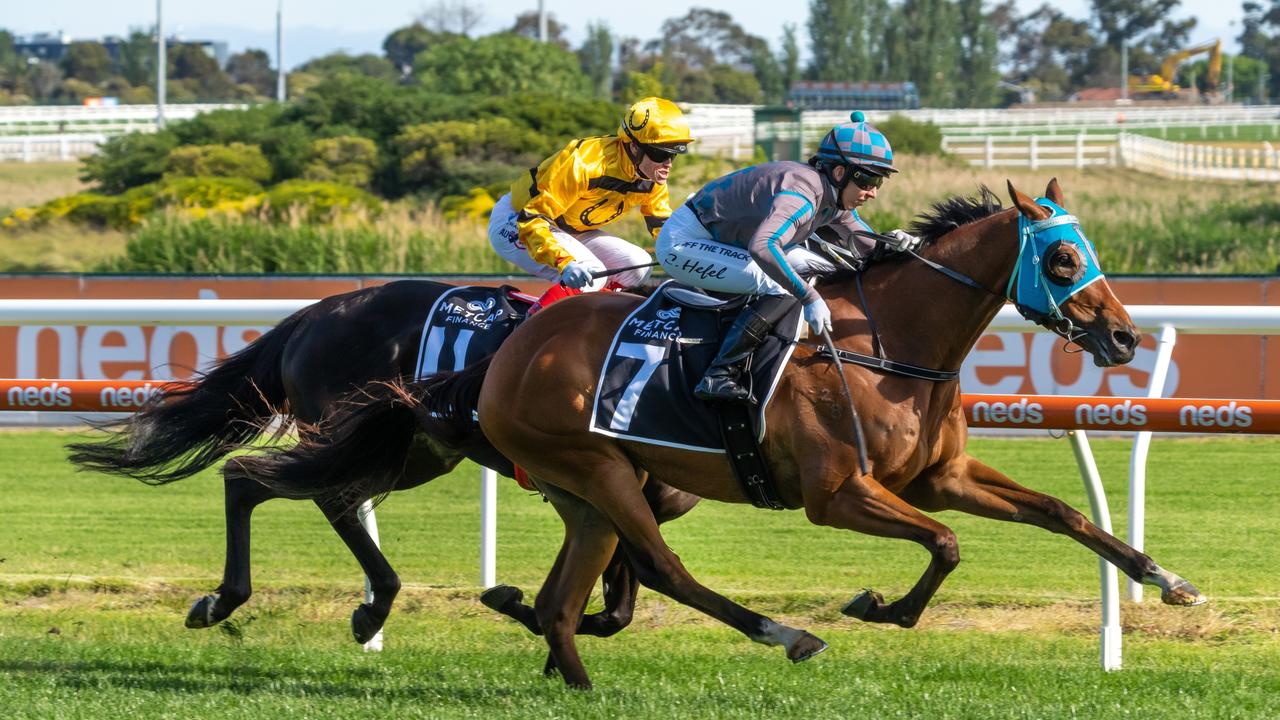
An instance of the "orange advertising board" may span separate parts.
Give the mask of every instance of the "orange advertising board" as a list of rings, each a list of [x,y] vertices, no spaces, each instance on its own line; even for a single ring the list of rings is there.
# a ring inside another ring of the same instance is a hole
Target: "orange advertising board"
[[[192,371],[253,341],[266,327],[156,326],[26,326],[0,328],[0,378],[118,379],[160,381],[188,378]],[[1096,368],[1086,354],[1061,352],[1063,341],[1052,334],[1009,332],[985,334],[962,368],[961,385],[966,393],[1131,397],[1145,395],[1156,356],[1156,341],[1150,336],[1143,339],[1134,362],[1122,368]],[[392,277],[195,277],[36,276],[0,275],[0,299],[197,298],[251,299],[318,298],[387,282]],[[1179,397],[1280,399],[1280,336],[1179,335],[1164,394]],[[1280,278],[1177,278],[1111,278],[1111,284],[1120,298],[1128,304],[1227,305],[1280,305]],[[508,283],[535,294],[546,284],[529,278],[453,278],[441,280],[491,285]]]

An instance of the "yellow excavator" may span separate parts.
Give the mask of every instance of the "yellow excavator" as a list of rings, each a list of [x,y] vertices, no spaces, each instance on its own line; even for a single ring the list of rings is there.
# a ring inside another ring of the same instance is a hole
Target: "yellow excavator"
[[[1159,74],[1147,76],[1133,76],[1129,78],[1129,95],[1136,99],[1176,99],[1181,97],[1182,88],[1173,82],[1179,64],[1190,57],[1205,53],[1209,54],[1207,86],[1216,90],[1219,82],[1222,60],[1220,38],[1210,42],[1177,51],[1164,58]]]

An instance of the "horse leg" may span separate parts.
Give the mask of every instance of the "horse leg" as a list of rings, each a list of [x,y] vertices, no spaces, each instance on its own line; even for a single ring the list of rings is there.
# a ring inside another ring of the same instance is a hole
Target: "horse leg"
[[[373,603],[361,603],[352,614],[351,625],[354,640],[362,645],[370,641],[383,626],[389,614],[393,602],[401,587],[398,576],[360,521],[355,510],[343,505],[324,504],[317,502],[317,504],[341,539],[356,559],[368,579],[373,595]]]
[[[222,583],[213,594],[206,595],[196,600],[189,611],[185,623],[187,628],[203,628],[210,627],[224,620],[249,599],[251,592],[250,545],[251,516],[254,509],[264,501],[278,497],[268,489],[237,472],[233,463],[224,466],[224,496],[226,533],[226,555]]]
[[[962,457],[909,487],[903,496],[914,504],[927,510],[953,509],[992,519],[1027,523],[1073,538],[1136,581],[1160,587],[1162,601],[1169,605],[1191,606],[1203,603],[1208,599],[1193,585],[1179,576],[1164,570],[1149,557],[1091,523],[1085,516],[1057,498],[1023,487],[998,471],[970,457]]]
[[[561,667],[565,683],[573,687],[590,688],[591,684],[577,651],[573,637],[578,631],[589,595],[601,573],[614,558],[617,539],[612,526],[607,519],[588,503],[558,488],[544,485],[546,494],[565,524],[565,541],[535,601],[536,624],[543,629],[550,651],[543,673],[549,675]]]
[[[601,576],[603,588],[604,609],[598,613],[583,616],[577,634],[601,637],[609,637],[627,627],[632,621],[639,583],[623,550],[618,548]],[[701,498],[674,488],[656,479],[649,479],[644,486],[644,495],[659,524],[681,517],[694,507]],[[523,624],[532,634],[542,635],[533,607],[523,603],[524,592],[520,589],[509,585],[499,585],[484,591],[480,599],[486,606]]]
[[[559,453],[559,459],[575,471],[561,476],[559,485],[580,496],[604,514],[613,525],[636,573],[640,583],[723,622],[758,642],[769,645],[784,645],[789,658],[796,662],[807,659],[826,649],[826,643],[806,632],[780,624],[735,603],[697,582],[667,545],[659,530],[657,522],[643,495],[634,469],[626,458],[579,450]],[[569,677],[568,653],[562,654],[560,645],[552,645],[552,651],[561,670]],[[566,638],[558,626],[557,641],[570,649],[574,640],[571,634]],[[553,628],[543,621],[543,628],[550,644],[553,635]],[[575,573],[580,569],[566,564],[564,573]],[[581,468],[593,468],[594,472],[582,473]],[[593,574],[588,580],[587,586],[594,582]],[[571,657],[577,662],[576,650]]]
[[[806,514],[813,523],[846,529],[877,536],[910,540],[922,545],[931,555],[930,565],[908,593],[893,603],[886,604],[880,594],[868,589],[851,600],[843,609],[844,614],[869,622],[890,623],[905,627],[913,627],[946,576],[960,563],[956,537],[949,528],[924,515],[885,488],[871,476],[854,474],[848,477],[831,493],[806,492],[805,503]]]

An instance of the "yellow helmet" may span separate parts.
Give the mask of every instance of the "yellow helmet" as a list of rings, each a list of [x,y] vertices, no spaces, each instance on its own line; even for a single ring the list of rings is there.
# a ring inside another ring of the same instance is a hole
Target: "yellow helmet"
[[[633,142],[673,154],[682,154],[687,152],[689,143],[693,142],[692,134],[681,110],[671,101],[656,97],[647,97],[633,104],[625,113],[618,134],[619,139],[624,142]]]

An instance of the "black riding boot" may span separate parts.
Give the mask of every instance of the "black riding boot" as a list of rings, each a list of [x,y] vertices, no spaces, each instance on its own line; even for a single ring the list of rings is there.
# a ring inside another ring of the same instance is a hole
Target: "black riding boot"
[[[762,295],[758,297],[744,308],[729,330],[715,359],[694,391],[694,395],[701,400],[719,402],[738,402],[751,400],[751,393],[738,382],[746,362],[775,326],[797,302],[793,296]]]

